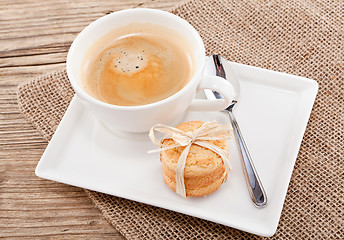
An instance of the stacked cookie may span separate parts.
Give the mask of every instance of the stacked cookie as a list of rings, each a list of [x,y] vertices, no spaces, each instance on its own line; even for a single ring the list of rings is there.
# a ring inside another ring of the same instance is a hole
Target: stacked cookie
[[[192,143],[186,162],[184,173],[184,180],[186,192],[186,196],[193,196],[193,197],[206,195],[216,191],[227,178],[227,174],[221,157],[217,153]],[[185,147],[178,147],[166,150],[161,152],[160,158],[162,165],[163,175],[165,183],[174,191],[176,191],[176,168],[180,156]],[[181,123],[177,128],[185,132],[190,132],[202,126],[203,122],[201,121],[190,121],[192,122]],[[227,140],[216,140],[212,141],[208,141],[224,150],[228,153],[228,145]],[[175,144],[175,141],[171,139],[166,139],[161,143],[166,146]]]

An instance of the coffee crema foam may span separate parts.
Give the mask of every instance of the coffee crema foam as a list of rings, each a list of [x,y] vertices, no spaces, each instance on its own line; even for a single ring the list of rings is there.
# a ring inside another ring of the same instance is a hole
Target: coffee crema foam
[[[112,33],[108,35],[105,41],[98,41],[92,49],[103,48],[94,58],[90,57],[86,58],[85,70],[86,74],[83,80],[83,86],[87,93],[101,101],[115,105],[126,106],[132,106],[143,105],[159,101],[168,97],[174,94],[183,88],[188,82],[193,75],[190,50],[185,49],[186,43],[180,42],[181,36],[171,30],[166,30],[160,31],[162,27],[149,24],[149,31],[142,30],[138,31],[130,31],[126,34],[120,34],[117,37]],[[147,23],[143,25],[147,28]]]

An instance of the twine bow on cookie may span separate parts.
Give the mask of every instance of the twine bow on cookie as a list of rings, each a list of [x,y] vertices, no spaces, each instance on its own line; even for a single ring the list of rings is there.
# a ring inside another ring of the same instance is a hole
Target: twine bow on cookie
[[[181,154],[178,161],[176,171],[176,193],[186,198],[186,193],[184,181],[184,171],[187,157],[189,153],[192,144],[196,144],[200,146],[208,149],[218,154],[222,158],[226,171],[227,175],[229,174],[231,169],[228,155],[224,150],[217,146],[209,142],[209,140],[224,140],[230,138],[230,132],[232,128],[228,125],[221,124],[217,124],[216,121],[202,123],[201,127],[191,132],[185,132],[176,128],[175,128],[161,124],[157,124],[152,127],[149,133],[150,138],[154,144],[160,147],[159,149],[151,150],[147,153],[159,152],[170,149],[182,146],[185,146],[185,148]],[[167,146],[161,143],[165,139],[172,139],[177,143],[172,145]],[[165,135],[159,140],[155,137],[155,131],[160,132]]]

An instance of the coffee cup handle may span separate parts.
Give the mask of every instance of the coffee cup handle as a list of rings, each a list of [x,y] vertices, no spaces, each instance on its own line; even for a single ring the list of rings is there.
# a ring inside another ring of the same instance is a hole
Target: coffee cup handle
[[[234,89],[232,85],[226,80],[220,77],[216,76],[202,76],[201,82],[197,90],[202,90],[207,89],[218,92],[224,98],[220,99],[193,99],[189,107],[189,111],[221,111],[227,108],[230,104],[233,99],[234,95]]]

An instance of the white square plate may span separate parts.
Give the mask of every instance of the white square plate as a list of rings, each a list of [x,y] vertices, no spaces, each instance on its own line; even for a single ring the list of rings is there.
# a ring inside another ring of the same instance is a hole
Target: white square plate
[[[258,210],[252,203],[246,185],[234,139],[229,140],[232,171],[227,182],[222,185],[218,191],[205,197],[197,198],[183,198],[176,194],[164,184],[158,153],[154,154],[147,154],[147,150],[157,148],[148,139],[146,135],[117,136],[107,131],[84,107],[78,98],[74,97],[59,126],[44,153],[36,169],[36,175],[43,178],[113,195],[190,215],[263,236],[272,236],[276,231],[290,179],[302,139],[316,95],[318,86],[314,80],[239,64],[231,63],[239,77],[242,89],[240,102],[236,107],[234,111],[256,167],[266,191],[268,199],[267,207]],[[221,112],[188,112],[184,120],[198,120],[209,121],[216,120],[220,123],[229,123],[227,115]]]

